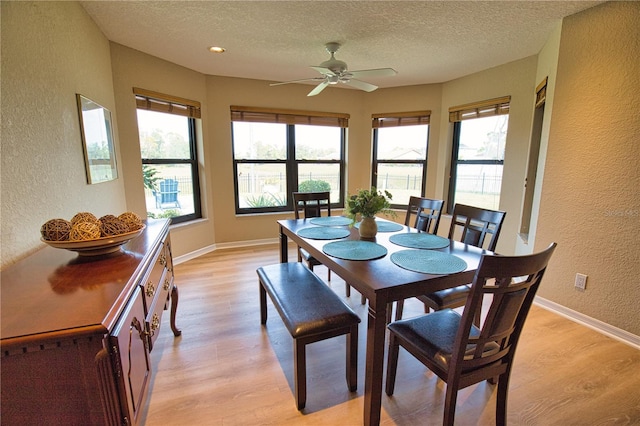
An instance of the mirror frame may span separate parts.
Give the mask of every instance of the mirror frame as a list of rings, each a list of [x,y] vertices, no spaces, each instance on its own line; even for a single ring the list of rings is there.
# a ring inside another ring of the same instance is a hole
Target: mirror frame
[[[87,181],[88,184],[94,184],[114,180],[118,178],[118,174],[116,160],[111,117],[110,111],[97,103],[80,94],[76,94],[84,156]]]

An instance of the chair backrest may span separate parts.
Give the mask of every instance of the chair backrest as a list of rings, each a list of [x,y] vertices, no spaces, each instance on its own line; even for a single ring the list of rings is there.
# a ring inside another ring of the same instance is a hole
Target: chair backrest
[[[162,197],[162,203],[174,202],[177,200],[178,188],[178,181],[174,179],[166,179],[160,182],[160,193]]]
[[[331,216],[330,197],[330,192],[294,192],[293,195],[295,219],[301,219],[300,212],[304,212],[304,218],[322,217],[322,210],[327,210],[327,216]]]
[[[473,280],[456,337],[452,354],[450,374],[462,373],[502,361],[502,364],[511,362],[522,328],[551,256],[557,246],[553,242],[548,248],[541,252],[532,255],[516,256],[484,255]],[[481,309],[484,296],[493,297],[486,318],[479,330],[472,325],[476,310]]]
[[[436,234],[438,229],[444,201],[426,198],[411,196],[408,205],[405,221],[405,226],[411,226],[421,231]],[[415,214],[415,219],[412,224],[411,218]]]
[[[455,204],[448,237],[450,239],[454,239],[456,233],[460,230],[460,241],[474,246],[487,249],[491,251],[495,251],[498,239],[506,214],[504,211],[497,211],[470,206],[462,204]],[[490,238],[486,248],[484,247],[486,237],[490,235]]]

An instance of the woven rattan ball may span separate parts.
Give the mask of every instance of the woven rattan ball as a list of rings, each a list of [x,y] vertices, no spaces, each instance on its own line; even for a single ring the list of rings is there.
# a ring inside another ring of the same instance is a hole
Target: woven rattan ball
[[[136,214],[132,212],[126,212],[121,214],[118,218],[129,226],[129,232],[137,230],[143,227],[143,223],[141,218]]]
[[[103,222],[111,221],[112,220],[116,219],[118,218],[114,215],[110,214],[106,215],[105,215],[99,218],[98,221]]]
[[[121,220],[116,217],[111,215],[107,215],[100,218],[100,231],[102,237],[111,236],[115,236],[129,232],[129,228],[127,224]]]
[[[94,240],[100,238],[100,227],[97,222],[78,222],[73,225],[70,232],[69,236],[69,240],[74,241],[79,241]]]
[[[98,220],[95,215],[89,212],[80,212],[73,216],[71,220],[71,225],[73,226],[78,223],[83,222],[97,222]]]
[[[71,228],[71,223],[64,219],[51,219],[42,225],[41,230],[41,234],[44,239],[50,241],[68,241]]]

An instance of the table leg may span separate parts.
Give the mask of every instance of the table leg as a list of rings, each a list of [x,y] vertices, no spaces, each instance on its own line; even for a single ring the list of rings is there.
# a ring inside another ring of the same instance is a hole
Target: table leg
[[[364,408],[364,424],[368,426],[371,425],[379,425],[380,421],[382,389],[384,372],[384,357],[386,329],[387,303],[383,298],[375,297],[376,300],[369,300],[367,339],[365,381]]]
[[[288,239],[286,235],[282,232],[282,226],[280,226],[279,241],[280,239],[280,259],[281,263],[287,263],[288,261]]]

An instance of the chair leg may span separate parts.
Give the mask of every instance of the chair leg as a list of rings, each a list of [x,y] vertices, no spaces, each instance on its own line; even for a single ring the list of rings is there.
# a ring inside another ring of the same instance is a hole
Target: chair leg
[[[351,328],[351,330],[346,336],[346,378],[348,387],[351,392],[357,391],[357,387],[358,349],[358,324],[354,324]]]
[[[509,380],[510,372],[508,371],[499,376],[498,382],[498,389],[496,403],[496,425],[501,426],[506,425],[507,417],[507,403]]]
[[[331,270],[327,268],[327,280],[330,281],[331,279]]]
[[[396,301],[396,312],[395,319],[396,321],[401,320],[403,315],[404,299],[403,299]]]
[[[347,297],[350,297],[351,295],[351,286],[349,284],[345,283],[345,292]]]
[[[385,391],[388,396],[392,396],[394,392],[398,359],[399,351],[399,345],[393,333],[390,333],[389,345],[388,352],[387,371],[386,378],[386,387]]]
[[[304,409],[306,404],[306,345],[301,343],[296,339],[294,339],[294,370],[295,394],[297,409],[300,410]]]
[[[457,399],[458,387],[458,382],[454,383],[447,383],[446,396],[445,401],[444,414],[443,425],[448,426],[453,426],[454,424],[456,404]]]
[[[361,304],[364,305],[366,304],[366,297],[363,295],[361,295]]]

